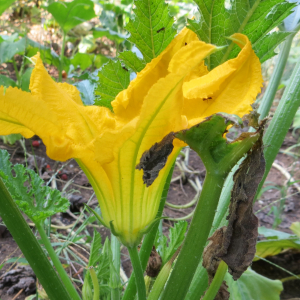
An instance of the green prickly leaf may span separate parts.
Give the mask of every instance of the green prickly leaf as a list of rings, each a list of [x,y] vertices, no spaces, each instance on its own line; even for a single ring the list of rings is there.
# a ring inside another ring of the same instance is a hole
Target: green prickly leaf
[[[94,7],[94,3],[90,0],[74,0],[70,2],[61,1],[63,2],[54,2],[50,4],[50,5],[46,7],[47,11],[51,13],[56,21],[58,22],[62,29],[65,33],[67,32],[76,26],[95,17]]]
[[[207,60],[207,64],[210,70],[214,68],[225,61],[236,56],[239,52],[239,48],[231,43],[228,37],[235,33],[242,33],[248,36],[261,61],[263,61],[275,55],[273,49],[284,39],[282,35],[273,35],[267,38],[267,41],[271,47],[261,47],[264,38],[290,14],[295,4],[284,0],[255,0],[249,1],[245,0],[235,1],[229,1],[223,0],[219,1],[207,0],[209,1],[199,0],[194,0],[198,6],[200,15],[200,20],[188,20],[189,28],[195,32],[201,40],[218,46],[227,45],[231,45],[226,49],[215,53]]]
[[[150,62],[154,58],[158,56],[168,45],[172,40],[176,32],[173,26],[174,20],[169,14],[168,5],[163,0],[137,0],[134,2],[135,6],[134,11],[134,16],[125,27],[131,34],[128,40],[135,44],[141,52],[146,63]]]
[[[128,70],[123,69],[120,61],[115,62],[111,60],[106,64],[102,67],[98,74],[99,79],[98,82],[98,86],[96,87],[95,94],[99,96],[95,101],[95,105],[107,107],[112,110],[111,102],[118,94],[120,92],[128,87],[130,80],[130,74]]]
[[[32,170],[25,168],[23,165],[17,164],[13,166],[9,160],[10,156],[6,150],[0,150],[0,175],[18,207],[35,223],[39,222],[59,212],[62,212],[67,210],[69,206],[69,201],[65,198],[62,197],[60,191],[51,188],[45,185],[43,180]]]
[[[256,54],[259,58],[261,63],[265,62],[267,60],[272,57],[276,55],[275,51],[274,51],[277,46],[286,39],[286,37],[290,35],[290,32],[276,32],[269,34],[261,39],[260,43],[256,43],[254,50]]]
[[[131,51],[124,51],[119,54],[119,58],[125,63],[125,65],[132,69],[135,73],[142,71],[146,65],[145,61],[144,60],[139,58],[136,54]]]

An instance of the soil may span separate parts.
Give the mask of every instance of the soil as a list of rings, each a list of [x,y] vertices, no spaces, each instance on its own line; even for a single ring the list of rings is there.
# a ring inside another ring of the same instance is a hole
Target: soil
[[[74,160],[64,163],[53,161],[46,156],[45,147],[39,137],[35,136],[31,140],[27,140],[25,144],[27,153],[35,156],[37,160],[37,169],[34,160],[28,160],[29,167],[36,170],[43,177],[46,183],[53,174],[57,172],[54,183],[59,190],[64,190],[71,203],[71,208],[67,213],[59,214],[52,218],[53,224],[65,226],[73,223],[76,219],[76,215],[82,208],[84,203],[89,201],[89,205],[97,206],[97,199],[93,195],[92,189],[87,179]],[[281,202],[274,203],[277,199],[285,198],[282,203],[283,210],[277,219],[277,229],[283,231],[291,233],[289,228],[292,223],[300,220],[300,189],[293,185],[288,187],[286,178],[281,171],[273,167],[268,175],[265,186],[269,185],[274,187],[267,190],[255,204],[254,209],[261,225],[272,229],[275,219],[271,209],[272,205],[277,205]],[[173,178],[167,198],[167,202],[177,205],[183,205],[189,203],[196,195],[195,187],[190,182],[203,182],[205,175],[205,167],[195,152],[190,151],[189,160],[187,164],[189,171],[180,177],[182,171],[176,166],[174,171]],[[5,264],[0,271],[0,282],[6,272],[15,269],[21,264],[7,261],[12,258],[22,258],[22,254],[12,237],[4,225],[0,223],[0,265]],[[275,161],[285,172],[292,175],[295,180],[300,180],[299,160],[281,152],[298,143],[298,135],[294,136],[290,130]],[[268,260],[295,274],[300,274],[300,252],[292,250],[282,253],[274,257],[269,257]],[[253,269],[257,272],[272,279],[287,279],[290,275],[284,271],[264,261],[253,262]],[[25,163],[24,152],[18,141],[12,146],[3,143],[0,138],[0,149],[5,149],[10,153],[12,163]],[[284,290],[281,295],[281,299],[288,299],[300,296],[300,288],[299,281],[291,279],[284,281]],[[183,218],[192,212],[195,205],[189,208],[181,209],[165,206],[164,215],[171,218]],[[25,299],[25,289],[17,291],[10,295],[6,293],[12,285],[10,284],[0,289],[0,296],[1,300]],[[59,53],[61,38],[49,30],[46,40],[51,41],[52,48]],[[126,250],[122,248],[122,265],[127,277],[131,272],[131,264]],[[39,27],[26,21],[32,38],[40,42],[45,41],[39,39],[42,35]],[[10,77],[15,80],[16,78],[12,64],[6,63],[0,66],[0,73]],[[106,55],[114,56],[115,52],[110,50],[115,46],[104,40],[101,47],[97,50]],[[174,224],[171,220],[163,220],[163,232],[168,235],[168,228]],[[96,228],[101,233],[103,242],[110,234],[106,228]],[[47,66],[51,75],[57,78],[57,70],[51,66]],[[40,147],[32,147],[32,141],[40,141]],[[73,275],[81,272],[75,269],[70,271]],[[299,153],[299,148],[293,148],[294,153]],[[92,234],[93,228],[88,226],[88,231]],[[180,159],[177,163],[181,163],[184,159]],[[14,22],[18,23],[18,17]],[[80,252],[83,256],[87,254]],[[66,233],[65,228],[62,233]]]

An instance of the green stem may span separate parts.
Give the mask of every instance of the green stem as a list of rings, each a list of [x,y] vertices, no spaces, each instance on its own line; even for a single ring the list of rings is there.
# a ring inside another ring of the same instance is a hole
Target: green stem
[[[22,57],[22,61],[19,73],[19,79],[20,77],[19,84],[20,89],[22,86],[23,73],[24,71],[25,63],[27,52],[26,52],[28,37],[27,39],[27,35],[25,36],[25,40],[24,55]]]
[[[218,202],[225,179],[223,174],[221,175],[214,174],[207,172],[202,191],[191,223],[180,254],[178,258],[174,269],[171,275],[161,298],[162,300],[166,300],[170,299],[175,300],[180,300],[184,299],[198,265],[202,257],[202,255],[213,221]]]
[[[100,296],[100,290],[97,276],[95,271],[93,267],[90,267],[89,270],[90,274],[93,284],[94,292],[93,296],[93,300],[99,300]]]
[[[256,196],[258,195],[263,184],[267,176],[278,153],[286,135],[289,129],[300,103],[300,61],[298,61],[297,65],[296,65],[290,78],[289,84],[286,88],[268,128],[265,133],[263,140],[265,147],[264,153],[266,162],[266,167],[263,179],[261,181],[257,191]]]
[[[66,289],[62,283],[59,277],[50,263],[42,248],[30,229],[3,182],[0,177],[0,216],[15,240],[45,290],[50,299],[53,300],[61,299],[72,300]]]
[[[180,249],[179,247],[172,257],[163,267],[160,271],[157,277],[149,295],[147,299],[148,300],[158,300],[167,280],[172,269],[172,265],[177,256],[180,251]]]
[[[120,288],[119,290],[120,282],[120,275],[119,277],[120,271],[120,243],[118,239],[112,234],[111,235],[111,245],[112,255],[114,270],[111,270],[111,299],[114,300],[119,300],[120,298]]]
[[[274,99],[276,93],[282,77],[285,66],[287,61],[294,36],[294,34],[289,35],[283,45],[282,49],[279,54],[277,59],[276,64],[268,85],[263,97],[262,101],[258,109],[258,111],[260,114],[260,120],[264,119],[268,115]]]
[[[227,271],[227,264],[223,261],[221,261],[219,265],[216,273],[207,291],[202,299],[203,300],[214,300],[217,293],[224,279],[224,277]]]
[[[154,242],[157,230],[160,222],[157,222],[157,224],[153,226],[151,230],[144,238],[139,254],[140,259],[143,270],[144,271],[145,271],[147,264]],[[161,198],[160,204],[156,218],[160,218],[162,214],[167,196],[172,177],[174,166],[174,164],[168,175]],[[134,272],[133,272],[129,280],[125,291],[122,300],[134,300],[137,291],[135,281],[135,276]]]
[[[70,279],[62,265],[51,244],[43,228],[42,221],[35,223],[37,229],[40,235],[42,241],[54,265],[61,278],[61,279],[73,300],[79,300],[81,299],[78,294]]]
[[[20,76],[17,66],[16,62],[13,56],[12,61],[12,63],[14,68],[17,80],[17,86],[20,87],[19,85],[20,83]]]
[[[62,74],[64,63],[64,54],[65,46],[66,38],[66,34],[63,30],[63,37],[61,51],[60,56],[60,60],[59,77],[59,82],[63,81],[62,80]]]
[[[137,249],[137,247],[131,248],[127,247],[129,253],[133,269],[135,273],[136,285],[137,286],[138,298],[140,300],[146,300],[146,290],[143,272],[142,266],[140,261]]]

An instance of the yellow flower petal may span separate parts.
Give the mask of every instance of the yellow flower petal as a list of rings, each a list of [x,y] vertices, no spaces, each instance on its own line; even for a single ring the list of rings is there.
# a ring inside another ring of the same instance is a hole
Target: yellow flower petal
[[[261,68],[259,60],[252,49],[250,41],[245,35],[235,33],[232,37],[233,41],[239,45],[242,49],[238,56],[217,67],[206,75],[202,77],[184,83],[183,88],[183,93],[186,98],[183,111],[183,114],[186,115],[189,121],[189,127],[202,121],[206,117],[218,112],[222,112],[236,114],[241,117],[247,113],[252,109],[250,105],[252,104],[256,96],[260,91],[263,81],[261,73]]]
[[[178,34],[163,52],[149,63],[146,66],[137,76],[134,80],[132,80],[128,88],[120,93],[112,103],[113,108],[116,116],[122,119],[125,123],[138,116],[145,96],[146,96],[150,88],[161,78],[165,77],[168,73],[167,69],[170,61],[175,53],[181,48],[193,41],[198,41],[196,34],[186,28]]]
[[[186,128],[187,124],[186,118],[181,116],[183,102],[182,91],[182,84],[185,76],[201,63],[206,56],[216,50],[214,46],[199,42],[192,42],[188,45],[179,49],[169,62],[169,74],[152,85],[143,101],[139,117],[134,119],[116,133],[108,132],[99,137],[96,142],[96,158],[106,172],[114,192],[114,199],[105,199],[99,200],[108,203],[116,203],[115,218],[106,222],[113,221],[114,228],[126,245],[134,244],[142,228],[148,226],[154,219],[158,208],[162,186],[162,179],[166,177],[179,148],[176,148],[170,158],[170,163],[160,171],[159,176],[155,182],[148,188],[142,182],[142,172],[135,169],[144,151],[149,149],[154,143],[159,141],[171,131],[175,131]]]
[[[51,110],[55,111],[67,130],[67,136],[76,143],[80,142],[82,146],[89,143],[93,140],[94,136],[100,133],[94,123],[84,111],[84,107],[82,104],[78,104],[78,100],[74,94],[74,87],[67,88],[67,84],[58,84],[54,81],[52,79],[45,69],[39,55],[36,60],[36,64],[31,77],[30,86],[31,94],[39,98],[48,104]]]

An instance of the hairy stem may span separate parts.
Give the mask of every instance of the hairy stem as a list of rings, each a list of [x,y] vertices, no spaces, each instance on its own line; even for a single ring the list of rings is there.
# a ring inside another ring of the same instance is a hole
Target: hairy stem
[[[3,182],[0,177],[0,216],[15,240],[45,290],[48,296],[52,300],[61,299],[72,300],[66,288],[62,283],[59,277],[50,263],[39,243],[26,222]]]
[[[218,267],[217,271],[207,291],[202,299],[203,300],[214,300],[224,279],[224,277],[227,271],[227,264],[223,261],[222,260]]]
[[[70,279],[62,265],[51,244],[43,228],[42,222],[38,222],[35,224],[40,236],[42,241],[51,259],[65,286],[73,300],[79,300],[81,299],[78,294]]]
[[[175,300],[181,300],[185,298],[188,289],[198,265],[202,257],[202,255],[213,221],[218,202],[225,179],[223,175],[212,174],[208,172],[206,176],[201,194],[188,232],[181,251],[176,263],[175,267],[170,277],[164,292],[163,293],[161,299],[166,300],[170,299]]]
[[[128,249],[132,265],[133,269],[135,273],[136,284],[138,295],[138,299],[141,300],[146,300],[146,290],[144,278],[143,273],[143,271],[139,257],[137,249],[137,247],[129,248],[128,246],[127,250]]]

